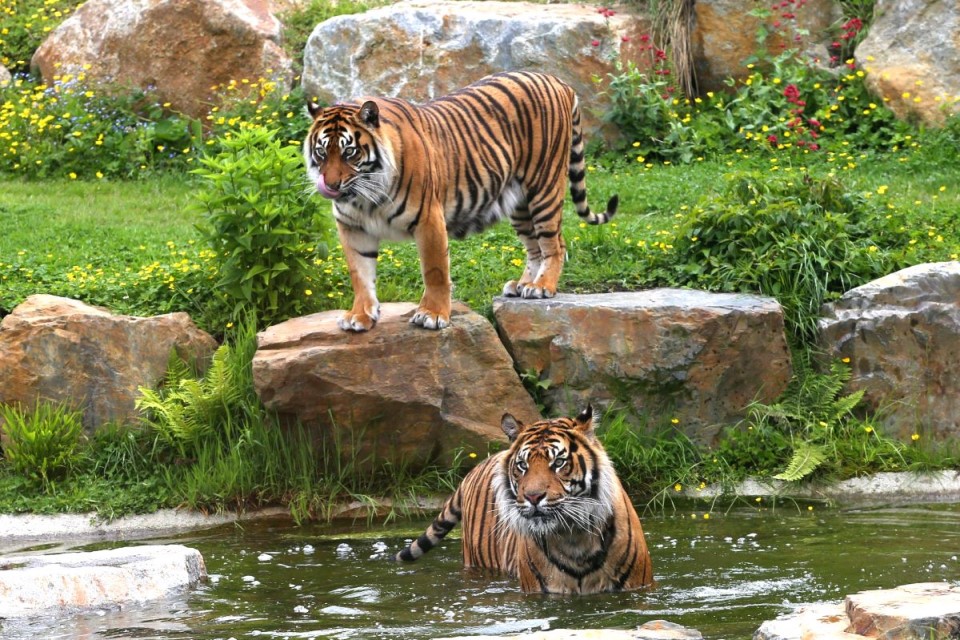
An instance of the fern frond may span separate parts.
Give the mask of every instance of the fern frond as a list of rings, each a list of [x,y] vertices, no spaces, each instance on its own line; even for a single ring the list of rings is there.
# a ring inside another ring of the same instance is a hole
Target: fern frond
[[[790,482],[798,481],[814,472],[826,459],[826,451],[821,447],[807,443],[802,443],[797,446],[787,467],[784,471],[774,476],[774,478]]]

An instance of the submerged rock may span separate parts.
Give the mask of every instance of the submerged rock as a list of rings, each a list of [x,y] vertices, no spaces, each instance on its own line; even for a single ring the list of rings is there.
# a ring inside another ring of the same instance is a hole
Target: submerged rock
[[[158,599],[177,589],[194,586],[206,577],[205,562],[197,550],[180,545],[150,545],[98,551],[30,556],[9,556],[0,560],[0,619],[27,617],[42,614],[55,614],[87,608],[110,607]]]
[[[865,591],[847,596],[844,603],[826,603],[799,607],[795,612],[764,623],[754,635],[753,640],[806,640],[810,638],[844,640],[854,640],[868,638],[883,638],[887,640],[946,640],[960,637],[960,587],[946,583],[920,583],[901,586],[893,589]]]
[[[520,371],[536,371],[550,386],[542,392],[547,409],[562,414],[571,414],[588,401],[605,406],[612,404],[652,416],[654,424],[675,418],[682,431],[709,444],[721,425],[738,421],[751,401],[773,402],[786,387],[791,375],[791,358],[785,336],[782,309],[774,299],[756,296],[673,289],[657,289],[648,291],[583,295],[561,294],[552,299],[539,301],[499,298],[494,301],[494,313],[502,339]]]

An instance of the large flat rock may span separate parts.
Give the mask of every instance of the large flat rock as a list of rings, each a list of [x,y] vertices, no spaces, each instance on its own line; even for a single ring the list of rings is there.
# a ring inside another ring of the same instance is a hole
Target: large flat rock
[[[548,409],[564,415],[589,401],[604,406],[612,404],[650,416],[655,423],[675,418],[687,434],[709,444],[721,426],[739,421],[750,401],[772,402],[786,387],[792,371],[781,306],[771,298],[737,294],[718,294],[691,290],[657,289],[648,291],[584,295],[562,294],[543,301],[497,298],[493,307],[500,335],[520,371],[534,371],[551,384],[543,393]]]
[[[340,450],[358,459],[419,465],[437,460],[450,460],[459,449],[477,453],[482,459],[491,441],[506,442],[499,424],[504,411],[527,423],[539,419],[538,409],[524,388],[507,353],[489,321],[460,303],[454,303],[451,328],[432,332],[408,323],[417,306],[410,303],[390,303],[381,305],[381,318],[369,333],[342,332],[336,325],[342,311],[325,312],[286,321],[261,332],[253,362],[254,385],[265,406],[289,420],[299,422],[321,439],[335,440]]]
[[[10,556],[0,559],[0,618],[14,618],[73,611],[86,608],[109,607],[158,599],[177,589],[193,586],[206,577],[205,561],[197,550],[180,545],[151,545],[99,551],[29,556]]]

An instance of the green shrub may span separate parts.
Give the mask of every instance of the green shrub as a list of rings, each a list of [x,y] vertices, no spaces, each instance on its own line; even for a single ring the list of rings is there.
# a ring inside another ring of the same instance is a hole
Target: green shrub
[[[328,255],[325,240],[330,225],[329,216],[321,214],[316,202],[310,199],[299,147],[285,144],[277,138],[276,131],[251,126],[222,141],[222,152],[202,160],[202,168],[193,171],[203,179],[194,207],[206,217],[200,229],[214,253],[220,275],[216,288],[227,306],[226,314],[234,319],[247,312],[253,312],[261,324],[270,324],[299,315],[314,307],[312,284],[318,278],[316,261]]]
[[[783,307],[788,330],[797,344],[811,344],[816,337],[816,321],[823,303],[856,286],[895,270],[895,249],[907,242],[900,220],[860,194],[850,191],[838,179],[823,175],[762,174],[754,172],[738,172],[726,176],[727,187],[720,195],[707,197],[683,219],[669,253],[651,254],[651,269],[669,284],[717,291],[758,293],[776,298]]]
[[[47,489],[55,487],[56,481],[65,477],[80,462],[82,454],[78,451],[83,432],[82,411],[70,409],[67,405],[44,402],[38,400],[32,409],[0,404],[0,417],[3,421],[3,430],[10,441],[4,452],[5,459],[15,471],[40,483]]]

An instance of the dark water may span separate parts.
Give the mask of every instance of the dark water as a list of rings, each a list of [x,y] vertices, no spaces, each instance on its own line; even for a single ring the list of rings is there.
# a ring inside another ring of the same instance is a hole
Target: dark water
[[[803,603],[841,600],[846,593],[916,582],[960,580],[960,504],[846,510],[789,506],[775,509],[743,509],[711,514],[707,521],[691,508],[672,515],[642,518],[654,564],[657,586],[649,591],[581,597],[524,596],[511,580],[461,570],[459,539],[450,540],[415,565],[399,565],[388,560],[406,539],[420,532],[429,519],[386,526],[375,524],[294,527],[287,522],[259,522],[144,542],[178,542],[202,551],[211,579],[208,583],[159,603],[93,612],[60,620],[46,619],[0,623],[0,638],[7,639],[83,638],[300,639],[327,638],[431,638],[454,635],[493,634],[552,628],[630,628],[652,619],[665,619],[700,630],[706,639],[748,639],[760,624]],[[81,548],[92,549],[111,545],[102,543]]]

